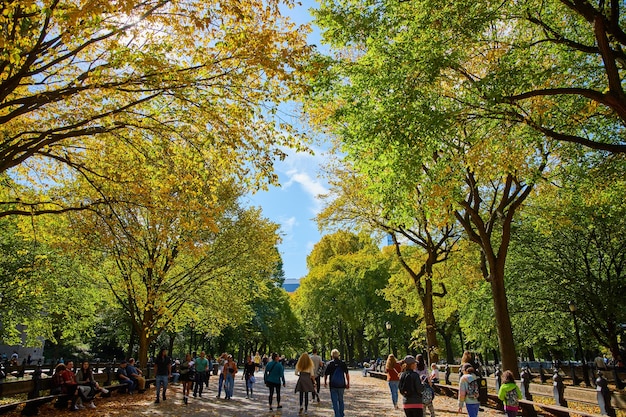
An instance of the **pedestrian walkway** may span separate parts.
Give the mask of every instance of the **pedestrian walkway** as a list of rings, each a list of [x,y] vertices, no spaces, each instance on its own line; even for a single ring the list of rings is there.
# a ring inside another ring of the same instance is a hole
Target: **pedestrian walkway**
[[[181,385],[168,388],[167,400],[158,404],[154,404],[154,387],[142,395],[115,395],[115,401],[104,399],[97,401],[96,414],[88,414],[106,417],[120,416],[177,416],[200,417],[213,416],[236,417],[299,417],[299,394],[294,393],[297,378],[292,369],[285,372],[287,387],[282,389],[282,410],[276,410],[276,403],[274,398],[274,411],[270,413],[268,405],[268,389],[262,384],[262,372],[257,373],[259,383],[255,384],[255,394],[253,399],[246,399],[244,381],[241,380],[241,372],[235,382],[234,396],[232,400],[225,400],[223,392],[221,400],[216,398],[217,379],[214,375],[210,378],[209,391],[205,391],[202,398],[190,397],[188,406],[183,404]],[[351,388],[345,392],[346,417],[404,416],[402,409],[394,411],[387,383],[382,380],[370,377],[363,377],[361,371],[351,371]],[[309,404],[308,417],[333,417],[333,412],[328,388],[321,387],[321,403],[316,401]],[[436,417],[445,417],[465,415],[457,413],[457,403],[455,399],[438,396],[435,399]],[[503,415],[495,410],[486,408],[480,412],[479,417],[494,417]],[[54,412],[42,409],[40,415],[58,417],[63,415]],[[88,411],[84,410],[76,413],[66,413],[76,417]],[[120,401],[127,400],[127,404],[120,408]]]

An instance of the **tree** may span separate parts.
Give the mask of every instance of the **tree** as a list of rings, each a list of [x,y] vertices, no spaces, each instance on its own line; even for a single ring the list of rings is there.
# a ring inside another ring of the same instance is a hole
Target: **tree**
[[[427,344],[432,350],[431,360],[438,362],[437,327],[433,304],[433,297],[443,297],[446,293],[445,285],[440,281],[441,292],[435,292],[433,284],[433,266],[447,260],[459,237],[455,230],[454,225],[449,223],[437,224],[432,219],[428,219],[418,199],[415,210],[400,221],[393,221],[385,217],[384,207],[372,203],[365,194],[357,174],[346,168],[342,169],[336,168],[327,173],[331,187],[329,202],[325,208],[317,217],[318,222],[325,227],[331,226],[338,227],[355,226],[359,228],[365,227],[376,233],[384,232],[392,238],[395,254],[399,262],[411,278],[423,309],[423,317],[425,321]],[[419,251],[410,250],[406,251],[401,250],[400,239],[420,249]]]
[[[310,330],[310,334],[316,336],[310,343],[323,347],[338,343],[346,360],[351,361],[364,358],[365,352],[366,336],[372,339],[378,339],[382,336],[388,303],[377,293],[387,284],[389,264],[369,238],[363,235],[358,236],[344,231],[340,231],[333,234],[324,236],[307,257],[310,272],[301,281],[300,286],[296,292],[299,303],[298,310],[302,321]],[[374,328],[375,334],[366,335],[366,331],[370,327]]]
[[[65,194],[53,186],[71,176],[117,182],[117,175],[106,177],[84,159],[83,149],[92,147],[113,148],[128,152],[150,148],[154,136],[174,137],[194,147],[214,169],[223,169],[225,165],[247,182],[260,186],[277,179],[272,173],[273,158],[286,156],[279,148],[296,144],[291,127],[274,119],[278,104],[302,86],[299,80],[302,59],[310,49],[304,42],[307,27],[296,27],[280,14],[280,1],[210,2],[196,0],[102,1],[60,0],[31,1],[11,0],[0,5],[0,113],[0,171],[19,179],[20,186],[11,188],[0,202],[0,215],[34,215],[74,211],[107,204],[110,197],[96,194],[90,200],[84,195]],[[217,154],[217,149],[229,158],[212,159],[207,153]]]
[[[626,294],[626,252],[624,200],[626,196],[626,183],[624,179],[624,163],[622,159],[605,160],[587,155],[579,159],[577,164],[563,169],[558,178],[557,187],[547,188],[541,198],[536,201],[519,226],[521,230],[520,237],[516,242],[517,259],[508,273],[517,278],[520,296],[520,322],[526,325],[537,310],[551,310],[543,312],[549,320],[567,326],[573,326],[567,304],[571,300],[577,305],[576,316],[580,320],[586,347],[594,348],[598,345],[607,348],[616,360],[620,355],[618,343],[619,326],[626,321],[626,315],[620,306],[607,300],[622,299]],[[538,281],[543,289],[538,291]],[[595,340],[596,345],[590,345],[591,340]],[[525,280],[519,280],[520,275],[524,276]]]
[[[534,188],[547,166],[548,157],[557,145],[546,144],[542,135],[522,125],[498,118],[476,118],[470,104],[480,108],[480,103],[463,88],[469,74],[482,71],[483,61],[470,54],[480,52],[478,48],[445,57],[448,46],[441,37],[450,35],[452,28],[445,28],[440,35],[435,27],[421,24],[428,19],[414,3],[367,7],[356,3],[340,4],[326,1],[320,9],[317,20],[327,38],[340,52],[334,60],[320,57],[319,62],[328,64],[320,73],[309,97],[313,121],[331,131],[341,143],[340,149],[364,180],[365,191],[373,203],[381,205],[387,218],[401,225],[413,213],[418,202],[429,220],[448,217],[450,223],[456,221],[462,226],[470,240],[479,245],[482,252],[482,271],[491,288],[500,349],[504,368],[517,370],[517,358],[508,310],[504,280],[504,268],[511,236],[511,224],[515,215]],[[466,11],[462,21],[469,33],[481,28],[482,20]],[[448,13],[446,8],[432,13],[437,16]],[[457,11],[464,9],[455,3],[451,8]]]
[[[75,213],[67,219],[72,226],[68,234],[72,250],[80,251],[85,260],[99,267],[99,276],[107,285],[128,316],[138,340],[140,361],[145,365],[150,344],[164,329],[169,329],[175,321],[179,326],[197,318],[197,331],[216,333],[227,323],[233,326],[245,321],[250,291],[254,291],[272,274],[276,258],[277,226],[262,218],[259,209],[243,209],[238,201],[243,191],[229,176],[229,171],[207,170],[204,159],[184,141],[153,137],[153,147],[140,153],[118,153],[113,149],[102,149],[116,157],[98,159],[101,153],[88,149],[84,158],[107,177],[115,173],[121,181],[113,182],[103,181],[95,187],[88,181],[70,183],[77,195],[90,195],[96,188],[104,190],[103,194],[112,197],[110,204]]]
[[[68,340],[73,340],[90,331],[97,316],[98,307],[103,304],[103,298],[94,287],[94,283],[89,277],[89,270],[80,264],[79,260],[70,254],[64,253],[37,239],[30,223],[26,225],[15,219],[4,218],[0,220],[0,306],[3,312],[0,328],[0,339],[6,344],[22,343],[22,331],[26,337],[25,342],[31,346],[41,345],[42,338],[58,343]]]

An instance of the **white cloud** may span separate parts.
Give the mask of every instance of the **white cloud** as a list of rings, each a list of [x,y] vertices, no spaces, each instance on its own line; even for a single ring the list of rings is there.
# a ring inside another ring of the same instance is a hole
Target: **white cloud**
[[[299,225],[298,221],[297,221],[296,217],[292,216],[293,217],[285,218],[281,218],[280,217],[279,222],[281,226],[281,231],[285,234],[288,239],[289,240],[293,239],[293,235],[292,233],[295,226]]]

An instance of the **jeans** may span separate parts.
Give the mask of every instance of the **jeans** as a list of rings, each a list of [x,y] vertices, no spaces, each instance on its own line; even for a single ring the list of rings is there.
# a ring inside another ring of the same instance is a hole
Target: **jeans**
[[[467,411],[469,417],[476,417],[478,416],[479,408],[479,404],[477,403],[473,404],[475,403],[469,404],[471,403],[465,403]]]
[[[334,417],[344,417],[344,394],[345,388],[336,388],[330,387],[330,394],[334,412]]]
[[[168,383],[168,376],[166,375],[156,375],[155,379],[156,393],[156,397],[159,398],[159,396],[161,385],[163,386],[163,395],[165,396],[166,391]]]
[[[399,380],[395,380],[391,381],[388,381],[389,389],[390,387],[391,396],[394,407],[397,406],[398,402],[398,392]]]
[[[234,387],[234,379],[233,375],[229,372],[227,372],[224,383],[224,389],[226,398],[228,399],[232,398]]]
[[[220,397],[221,396],[222,388],[224,380],[224,372],[220,373],[218,383],[218,397]]]
[[[136,386],[135,382],[131,379],[127,379],[123,380],[121,379],[119,380],[120,384],[125,384],[127,385],[128,393],[131,395],[136,387]]]

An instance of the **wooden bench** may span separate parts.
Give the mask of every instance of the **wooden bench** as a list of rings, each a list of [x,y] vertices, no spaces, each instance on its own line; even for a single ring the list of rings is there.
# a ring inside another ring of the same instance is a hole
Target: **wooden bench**
[[[54,394],[34,398],[23,401],[0,405],[0,415],[13,411],[20,405],[24,405],[21,414],[27,416],[38,415],[38,409],[41,405],[55,401],[59,402],[64,397],[68,397],[64,394]],[[100,394],[101,398],[106,397],[110,397],[112,392],[126,392],[127,388],[126,384],[119,384],[117,383],[101,387],[109,391],[109,394]],[[145,388],[148,389],[150,385],[155,383],[156,379],[154,378],[147,378]],[[64,399],[69,400],[69,397]]]
[[[385,380],[387,379],[387,375],[385,372],[373,371],[368,371],[368,374],[372,377]]]
[[[572,415],[577,415],[585,417],[604,417],[599,414],[591,413],[554,404],[547,404],[521,399],[520,401],[520,407],[524,416],[529,417],[536,417],[541,414],[541,415],[548,414],[557,417],[569,417]],[[536,412],[538,407],[543,413],[543,414]]]

